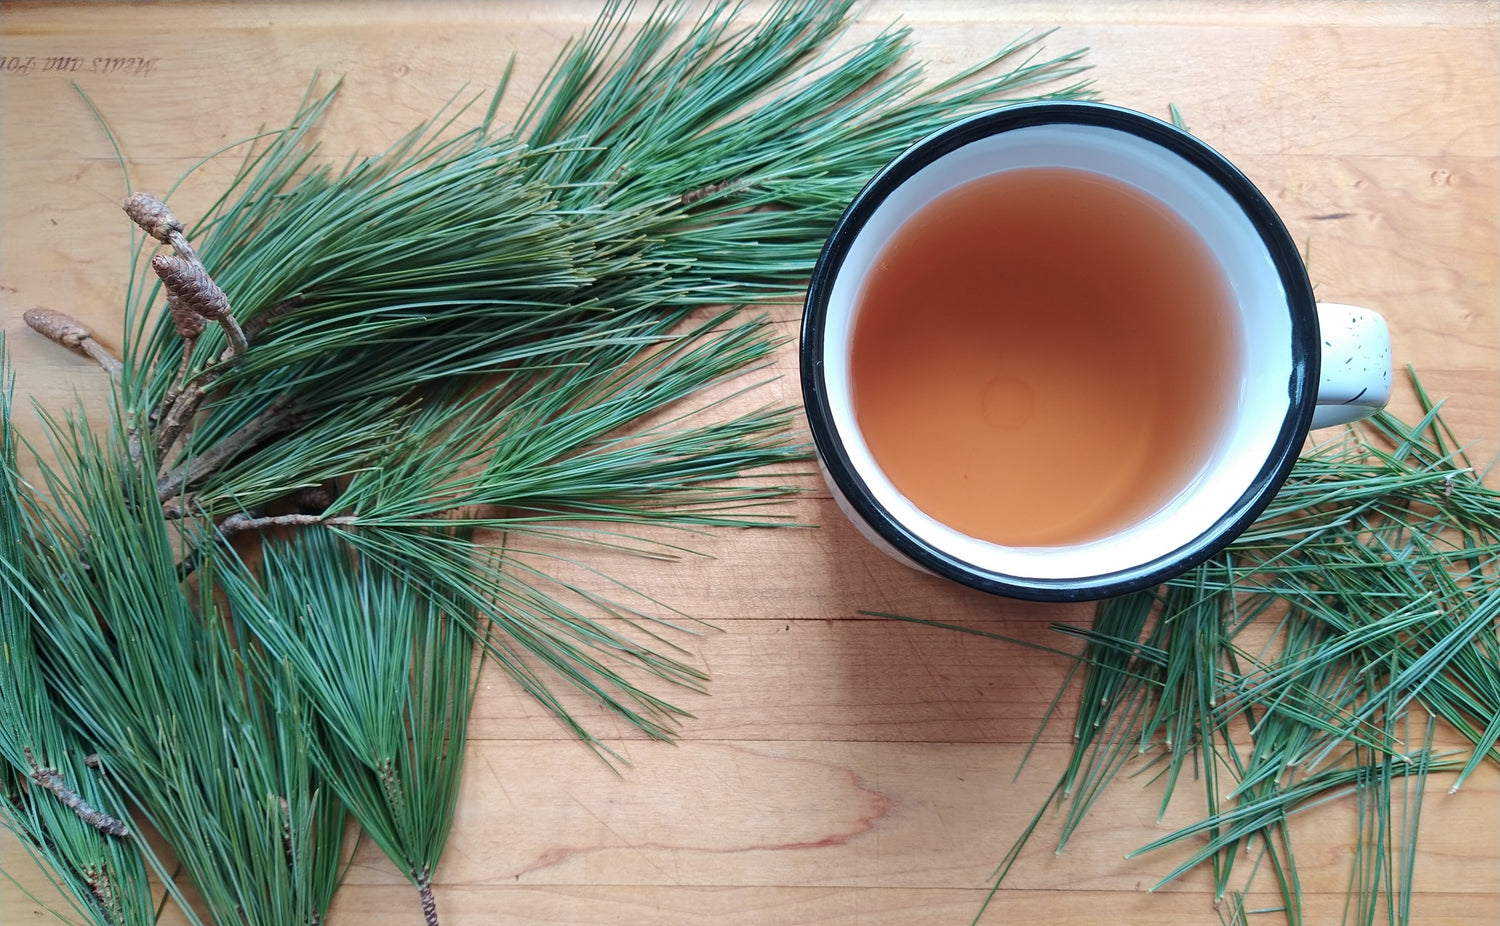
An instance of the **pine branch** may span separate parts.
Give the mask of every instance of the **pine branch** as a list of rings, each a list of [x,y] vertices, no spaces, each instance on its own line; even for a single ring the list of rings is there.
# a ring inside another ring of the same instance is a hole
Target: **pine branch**
[[[634,536],[655,524],[685,531],[781,522],[765,505],[794,492],[776,475],[808,453],[791,439],[792,409],[727,412],[727,394],[741,400],[776,344],[765,322],[690,321],[695,307],[759,302],[799,287],[840,209],[873,171],[913,139],[962,114],[1021,94],[1080,96],[1076,55],[1041,60],[1025,39],[959,78],[924,88],[899,29],[835,55],[850,5],[795,0],[744,24],[735,5],[715,4],[693,22],[678,5],[660,5],[639,30],[613,5],[559,63],[514,130],[483,122],[455,130],[466,104],[454,102],[384,151],[338,169],[314,166],[311,136],[334,96],[309,92],[284,129],[260,136],[223,192],[189,229],[160,199],[137,192],[123,208],[165,252],[135,268],[115,431],[101,444],[81,418],[49,423],[60,458],[18,553],[47,639],[49,684],[65,694],[74,722],[111,761],[111,775],[178,853],[216,921],[276,925],[320,922],[335,880],[344,804],[414,883],[428,923],[437,922],[431,881],[452,816],[475,646],[593,748],[606,752],[553,689],[568,686],[654,737],[671,738],[685,713],[646,684],[701,692],[706,677],[670,638],[687,624],[668,606],[595,570],[582,555],[606,547],[665,559],[681,549]],[[569,539],[579,554],[492,549],[472,539],[486,527],[524,544],[543,536]],[[43,327],[72,350],[95,351],[86,328],[49,317]],[[551,567],[567,563],[604,588],[557,578]],[[298,511],[301,493],[326,485],[340,489]],[[258,574],[236,559],[235,546],[263,556]],[[111,875],[89,882],[96,897],[116,896]]]
[[[102,444],[76,421],[51,424],[62,470],[42,467],[53,501],[37,505],[17,567],[6,573],[26,575],[47,656],[48,685],[63,693],[74,724],[111,759],[111,777],[171,846],[216,922],[273,925],[309,921],[324,912],[337,882],[343,809],[325,796],[307,758],[308,714],[273,673],[254,673],[219,611],[213,559],[198,571],[192,592],[179,583],[176,546],[155,506],[137,503],[154,497],[154,478],[129,464],[126,449],[115,443]],[[287,863],[283,801],[289,809],[293,866]]]
[[[438,864],[455,809],[472,684],[473,634],[410,580],[415,577],[356,554],[347,542],[328,529],[307,529],[284,540],[267,540],[257,574],[233,561],[221,575],[235,617],[256,634],[269,664],[286,666],[328,733],[312,749],[315,760],[363,829],[417,887],[428,922],[437,922],[429,875]]]
[[[122,838],[129,830],[118,814],[107,811],[123,804],[99,772],[99,757],[84,748],[65,711],[42,675],[42,654],[33,633],[35,576],[25,568],[25,551],[31,543],[30,518],[40,504],[17,472],[17,439],[11,424],[11,386],[4,334],[0,334],[0,823],[53,879],[68,902],[84,921],[112,926],[149,923],[154,915],[154,897],[146,872],[149,864],[171,895],[180,900],[180,892],[145,841]],[[45,768],[36,758],[38,753],[49,760]],[[189,910],[187,921],[198,923]]]

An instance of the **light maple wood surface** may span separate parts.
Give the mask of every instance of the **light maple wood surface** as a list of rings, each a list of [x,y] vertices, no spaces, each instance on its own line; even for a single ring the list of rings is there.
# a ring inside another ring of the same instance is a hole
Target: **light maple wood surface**
[[[596,719],[631,767],[612,772],[496,673],[486,673],[475,710],[457,823],[435,882],[444,923],[964,924],[977,912],[993,869],[1049,791],[1068,754],[1068,699],[1018,778],[1016,766],[1067,669],[1067,661],[994,641],[860,616],[869,609],[961,623],[1039,643],[1061,643],[1050,622],[1086,623],[1089,609],[1024,604],[983,596],[904,569],[867,547],[811,475],[789,514],[818,528],[735,532],[701,541],[703,556],[676,563],[613,561],[602,565],[717,629],[686,643],[712,677],[710,697],[681,696],[695,713],[677,746],[649,743]],[[1480,462],[1500,453],[1500,31],[1496,4],[1465,3],[1037,2],[874,3],[861,8],[859,36],[901,18],[936,75],[954,71],[1028,30],[1059,26],[1049,49],[1088,47],[1102,98],[1162,116],[1176,102],[1194,132],[1239,164],[1268,195],[1307,254],[1319,298],[1372,306],[1389,319],[1397,365],[1414,364]],[[108,385],[97,368],[26,331],[20,313],[38,303],[72,312],[117,346],[129,233],[118,207],[126,187],[105,136],[70,84],[84,88],[120,139],[136,188],[162,191],[199,157],[288,116],[316,71],[345,81],[321,137],[330,155],[378,151],[465,86],[490,88],[514,52],[512,114],[564,43],[593,21],[595,3],[379,3],[84,5],[6,3],[0,10],[0,314],[23,401],[102,408]],[[1054,854],[1057,820],[1046,821],[983,922],[1218,923],[1202,873],[1147,892],[1184,854],[1177,849],[1126,861],[1125,853],[1197,817],[1196,787],[1187,784],[1158,823],[1159,790],[1122,777],[1062,853]],[[1500,920],[1500,775],[1488,765],[1452,796],[1447,779],[1432,782],[1423,813],[1413,923],[1493,924]],[[1310,925],[1340,921],[1354,830],[1353,806],[1332,803],[1297,818],[1294,831]],[[371,844],[357,853],[329,923],[389,926],[422,922],[414,891]],[[215,193],[226,168],[213,164],[174,200],[187,220]],[[0,884],[0,922],[45,922],[41,908],[10,884]],[[796,400],[795,343],[779,353],[780,378],[760,395]],[[7,838],[4,870],[47,897],[42,879]],[[1274,906],[1273,881],[1262,876],[1249,905]],[[801,307],[787,304],[774,317],[793,336]],[[1402,383],[1392,405],[1410,417],[1416,402]]]

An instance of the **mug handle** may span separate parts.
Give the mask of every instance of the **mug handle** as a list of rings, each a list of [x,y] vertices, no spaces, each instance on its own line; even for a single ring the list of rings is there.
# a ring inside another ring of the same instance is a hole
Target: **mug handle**
[[[1316,406],[1310,428],[1315,429],[1345,424],[1370,416],[1385,406],[1390,396],[1392,377],[1392,354],[1388,327],[1382,315],[1367,309],[1336,303],[1317,303],[1322,341],[1321,373]]]

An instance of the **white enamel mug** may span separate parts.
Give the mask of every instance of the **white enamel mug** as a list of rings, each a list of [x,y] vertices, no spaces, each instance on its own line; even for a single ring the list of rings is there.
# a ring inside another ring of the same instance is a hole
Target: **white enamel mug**
[[[844,513],[873,544],[904,563],[988,592],[1033,600],[1067,601],[1109,597],[1152,586],[1195,566],[1225,547],[1257,517],[1285,480],[1310,429],[1347,423],[1374,413],[1388,401],[1391,379],[1390,343],[1384,319],[1367,309],[1315,302],[1299,251],[1268,201],[1238,169],[1207,145],[1169,124],[1130,110],[1095,103],[1051,102],[1018,105],[968,118],[919,142],[888,165],[857,195],[832,232],[812,274],[802,326],[801,371],[805,407],[826,481]],[[1205,464],[1155,511],[1113,534],[1070,545],[1016,548],[978,539],[937,521],[903,496],[878,465],[857,426],[851,394],[850,354],[861,286],[880,250],[900,226],[926,204],[957,187],[995,172],[1036,167],[1062,167],[1102,174],[1153,197],[1199,233],[1230,286],[1242,353],[1237,402]]]

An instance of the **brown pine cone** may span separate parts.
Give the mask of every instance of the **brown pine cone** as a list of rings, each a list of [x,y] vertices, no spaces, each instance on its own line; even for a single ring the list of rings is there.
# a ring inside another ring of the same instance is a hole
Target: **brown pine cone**
[[[158,254],[151,261],[152,267],[169,291],[174,294],[181,305],[203,317],[217,320],[230,315],[230,307],[226,296],[199,263],[177,256]]]
[[[132,220],[152,237],[163,243],[171,243],[170,239],[173,234],[182,235],[184,226],[164,203],[149,193],[138,192],[131,195],[123,204],[123,209]]]
[[[202,316],[185,306],[175,292],[168,288],[167,306],[180,337],[186,340],[196,339],[203,331],[205,327],[205,322]]]
[[[67,314],[42,307],[35,307],[23,312],[23,319],[29,327],[56,343],[75,350],[81,349],[81,342],[92,336],[91,330]]]

